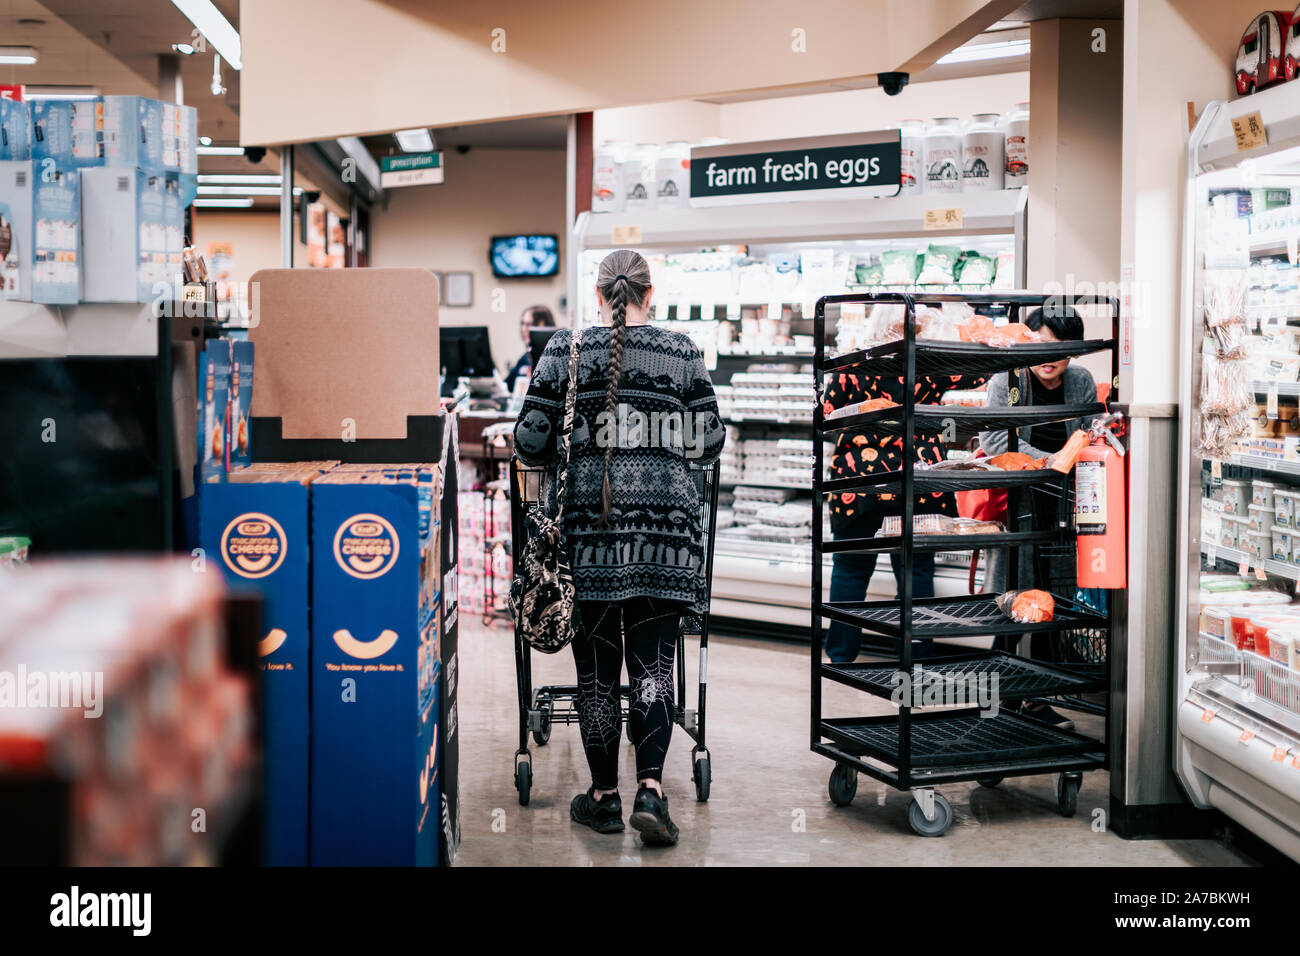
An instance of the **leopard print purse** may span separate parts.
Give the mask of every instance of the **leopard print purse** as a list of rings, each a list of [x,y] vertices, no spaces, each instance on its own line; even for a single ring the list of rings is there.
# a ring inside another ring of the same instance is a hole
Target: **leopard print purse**
[[[517,636],[542,653],[557,653],[573,640],[580,626],[571,566],[563,536],[563,513],[575,407],[581,330],[575,330],[570,344],[568,378],[562,426],[557,435],[556,513],[550,517],[540,508],[533,509],[526,517],[526,542],[515,563],[515,574],[510,591],[509,602]]]

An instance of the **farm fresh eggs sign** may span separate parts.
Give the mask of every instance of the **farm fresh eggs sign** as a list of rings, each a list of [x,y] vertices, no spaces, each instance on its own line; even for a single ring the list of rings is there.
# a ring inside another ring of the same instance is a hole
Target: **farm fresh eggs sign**
[[[691,205],[704,206],[806,199],[896,196],[901,186],[900,130],[891,130],[838,136],[697,147],[691,150]]]

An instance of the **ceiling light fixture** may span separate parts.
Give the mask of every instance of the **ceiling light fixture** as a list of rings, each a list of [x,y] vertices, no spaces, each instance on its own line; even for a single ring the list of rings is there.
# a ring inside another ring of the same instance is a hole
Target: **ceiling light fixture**
[[[395,131],[393,135],[400,149],[406,152],[429,152],[435,149],[432,135],[426,127]]]
[[[202,196],[278,196],[281,192],[280,187],[268,186],[234,186],[201,185],[197,187],[197,195]]]
[[[37,63],[37,50],[29,46],[0,46],[0,64],[9,65],[33,65]]]
[[[222,58],[236,70],[242,69],[242,53],[240,35],[210,0],[171,0],[177,9],[184,14]]]
[[[189,56],[193,55],[196,51],[194,45],[187,43],[173,43],[171,46],[172,50],[177,53],[182,55]]]
[[[213,185],[217,184],[236,185],[268,185],[279,186],[282,182],[282,177],[277,174],[199,174],[196,181],[200,185]]]
[[[193,201],[192,205],[196,207],[223,208],[246,208],[251,207],[254,203],[254,199],[250,197],[237,199],[235,198],[198,198]]]
[[[207,136],[200,136],[199,141],[200,145],[207,147],[212,145],[212,141],[211,137]]]
[[[937,61],[937,65],[944,65],[1027,55],[1030,51],[1030,40],[1022,40],[991,42],[965,45],[950,52]]]
[[[196,151],[198,155],[219,156],[241,156],[245,153],[243,146],[216,146],[208,144],[197,146]]]

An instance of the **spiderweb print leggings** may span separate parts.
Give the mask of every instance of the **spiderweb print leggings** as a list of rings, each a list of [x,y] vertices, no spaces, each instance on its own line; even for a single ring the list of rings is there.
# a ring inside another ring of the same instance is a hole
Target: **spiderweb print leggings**
[[[631,696],[629,710],[630,735],[636,751],[637,779],[661,779],[665,756],[671,739],[674,698],[674,658],[682,606],[646,598],[635,598],[616,603],[581,602],[582,629],[572,643],[577,672],[579,727],[595,789],[614,790],[618,784],[622,666],[625,656]]]

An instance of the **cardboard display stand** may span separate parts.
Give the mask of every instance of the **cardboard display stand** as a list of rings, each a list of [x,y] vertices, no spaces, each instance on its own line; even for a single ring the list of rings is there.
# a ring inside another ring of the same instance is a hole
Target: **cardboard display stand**
[[[437,278],[425,269],[265,269],[253,274],[250,287],[251,316],[249,338],[255,345],[257,380],[251,412],[252,449],[254,461],[289,461],[328,459],[374,463],[436,461],[440,456],[438,294]]]

